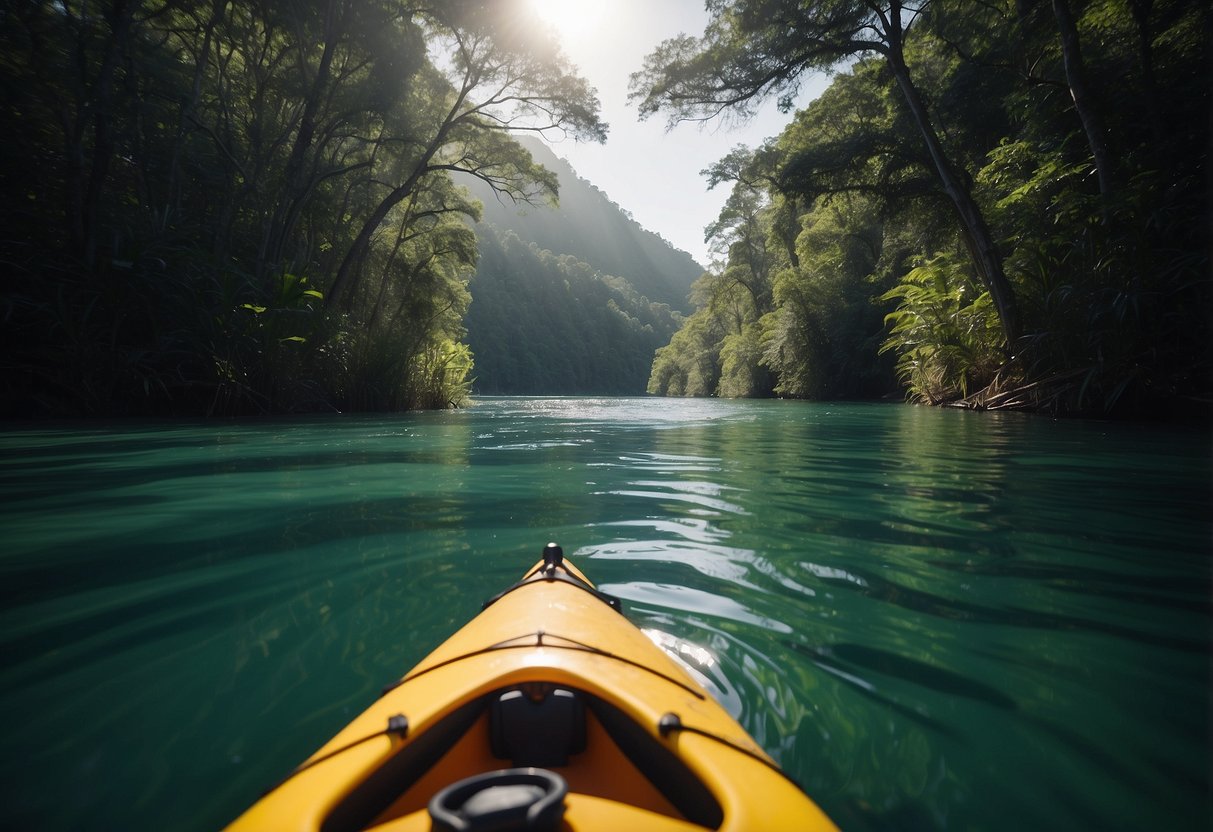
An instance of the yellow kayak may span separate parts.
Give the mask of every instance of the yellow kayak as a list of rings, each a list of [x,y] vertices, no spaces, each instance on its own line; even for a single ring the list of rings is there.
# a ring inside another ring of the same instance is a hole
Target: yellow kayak
[[[550,543],[542,559],[516,584],[489,601],[482,612],[417,665],[379,699],[234,822],[229,830],[294,830],[402,832],[505,832],[509,830],[611,830],[667,832],[694,830],[834,830],[835,826],[691,675],[621,614],[618,601],[600,592]]]

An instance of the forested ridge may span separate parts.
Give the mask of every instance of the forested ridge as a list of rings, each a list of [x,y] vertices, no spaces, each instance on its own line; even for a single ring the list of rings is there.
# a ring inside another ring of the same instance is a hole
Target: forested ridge
[[[520,395],[643,395],[654,351],[669,341],[681,320],[666,304],[657,304],[640,294],[628,279],[600,272],[571,254],[558,254],[521,239],[515,231],[495,229],[479,232],[480,260],[470,288],[474,298],[466,317],[468,342],[475,356],[473,393]]]
[[[663,43],[632,78],[632,96],[645,116],[664,114],[672,127],[681,121],[743,118],[771,97],[788,109],[807,72],[836,71],[831,86],[782,133],[759,148],[739,147],[705,173],[714,185],[732,188],[727,204],[707,233],[722,261],[694,286],[695,311],[654,360],[648,390],[661,394],[841,398],[908,394],[915,400],[983,408],[1021,407],[1068,413],[1207,413],[1210,401],[1209,146],[1209,4],[1185,0],[1062,0],[876,2],[872,0],[708,0],[712,21],[702,37],[683,36]]]
[[[142,413],[236,414],[309,410],[370,410],[446,406],[466,396],[472,364],[463,324],[478,247],[468,220],[480,217],[480,205],[451,176],[474,176],[505,201],[546,203],[557,197],[556,178],[513,139],[518,132],[551,131],[566,139],[605,140],[596,94],[575,72],[523,0],[305,0],[284,4],[242,0],[113,0],[103,3],[15,1],[0,9],[0,126],[6,138],[0,164],[3,276],[0,415],[16,416]]]
[[[518,205],[494,198],[476,179],[466,183],[473,194],[483,202],[482,221],[513,231],[522,239],[559,254],[572,255],[602,273],[626,277],[636,290],[653,302],[666,304],[679,313],[691,311],[688,296],[691,285],[705,270],[688,253],[676,249],[660,235],[644,228],[633,219],[625,207],[617,204],[594,184],[581,178],[570,164],[537,139],[522,135],[519,140],[536,161],[555,174],[558,180],[560,197],[558,206]]]
[[[485,185],[473,180],[468,187],[485,205],[481,220],[476,226],[479,254],[476,272],[469,285],[472,301],[466,317],[467,341],[475,357],[472,392],[487,394],[644,394],[654,351],[668,342],[689,307],[688,289],[704,270],[689,256],[634,221],[622,208],[539,141],[523,136],[520,141],[534,159],[559,178],[560,206],[523,205],[497,199]]]

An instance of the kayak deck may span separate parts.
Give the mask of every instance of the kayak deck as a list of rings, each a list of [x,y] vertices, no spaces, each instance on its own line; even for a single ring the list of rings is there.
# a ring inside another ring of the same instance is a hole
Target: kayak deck
[[[575,830],[592,821],[597,826],[603,825],[608,816],[655,830],[702,830],[704,826],[688,822],[655,786],[638,771],[590,708],[585,719],[585,752],[570,756],[566,764],[553,768],[568,782],[565,819]],[[412,830],[429,830],[431,822],[427,809],[430,799],[449,783],[453,771],[463,777],[468,772],[490,772],[500,768],[504,762],[492,753],[490,718],[486,709],[432,769],[418,780],[366,828],[381,832],[408,832]]]
[[[501,770],[554,772],[567,787],[560,830],[620,829],[626,824],[656,832],[701,829],[834,829],[831,822],[678,663],[613,608],[566,560],[554,569],[538,563],[519,583],[491,601],[485,610],[418,664],[405,677],[232,825],[231,829],[375,830],[385,832],[438,829],[429,806],[442,791],[471,776],[492,777]],[[496,790],[505,802],[533,787],[515,785]],[[516,827],[468,825],[466,829]]]

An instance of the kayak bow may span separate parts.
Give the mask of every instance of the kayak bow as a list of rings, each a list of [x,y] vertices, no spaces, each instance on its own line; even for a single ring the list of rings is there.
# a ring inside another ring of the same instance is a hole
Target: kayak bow
[[[700,684],[620,613],[618,601],[600,592],[550,543],[542,559],[517,583],[486,603],[484,610],[393,685],[378,700],[234,822],[228,830],[298,830],[391,832],[545,830],[831,830],[836,827]]]

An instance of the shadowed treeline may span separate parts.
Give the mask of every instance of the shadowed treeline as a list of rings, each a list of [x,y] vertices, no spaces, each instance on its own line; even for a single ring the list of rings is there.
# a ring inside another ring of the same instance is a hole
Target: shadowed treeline
[[[703,37],[673,39],[659,46],[631,81],[642,114],[667,113],[671,123],[747,115],[772,96],[789,107],[806,73],[837,70],[833,84],[780,135],[756,150],[741,147],[704,173],[733,190],[719,220],[706,231],[725,262],[695,285],[696,311],[655,359],[648,389],[665,394],[837,398],[886,395],[900,385],[916,400],[981,408],[1034,408],[1060,412],[1208,412],[1209,398],[1209,5],[1188,0],[937,2],[789,2],[785,0],[731,0],[708,4],[712,18]]]
[[[605,140],[596,94],[573,70],[525,1],[452,0],[438,4],[369,0],[310,0],[287,4],[190,0],[115,0],[95,5],[18,0],[0,12],[0,126],[6,138],[0,156],[0,257],[3,261],[0,415],[143,413],[245,413],[310,410],[374,410],[445,406],[464,397],[472,359],[462,340],[468,276],[477,261],[475,238],[463,218],[479,216],[479,204],[451,182],[453,172],[475,176],[503,200],[525,203],[554,200],[558,183],[510,135],[511,129],[550,130],[579,139]]]

